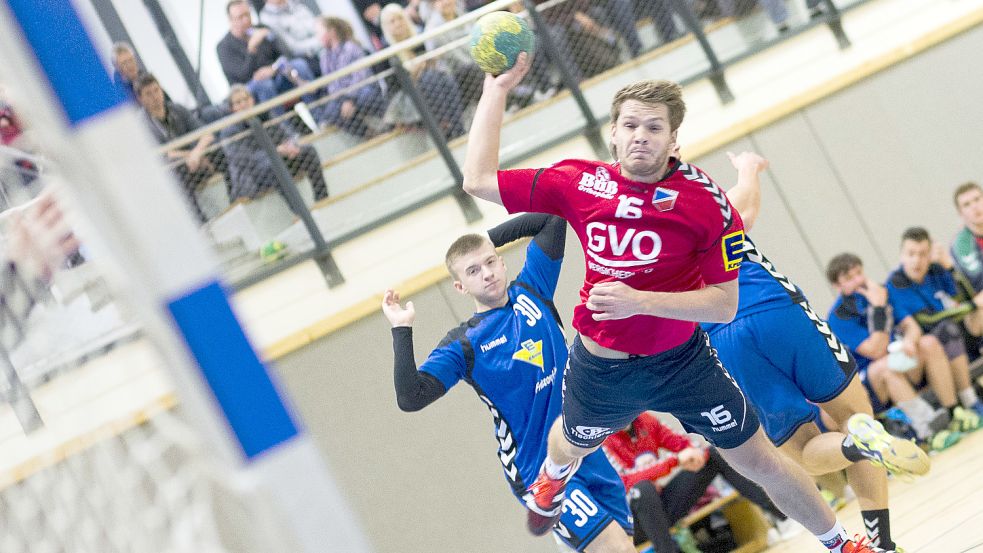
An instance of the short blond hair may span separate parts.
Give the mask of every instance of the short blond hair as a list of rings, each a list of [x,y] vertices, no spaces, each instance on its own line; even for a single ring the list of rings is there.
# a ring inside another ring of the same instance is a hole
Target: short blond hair
[[[665,80],[643,80],[625,86],[616,93],[612,102],[611,111],[611,124],[615,125],[620,115],[621,109],[626,101],[633,100],[648,104],[665,104],[669,113],[670,131],[676,131],[683,121],[686,111],[686,106],[682,96],[682,87],[677,83]]]
[[[445,264],[452,277],[459,280],[459,276],[454,272],[452,265],[461,257],[479,249],[487,244],[493,245],[487,236],[479,234],[472,233],[463,235],[454,241],[448,249],[445,255]]]

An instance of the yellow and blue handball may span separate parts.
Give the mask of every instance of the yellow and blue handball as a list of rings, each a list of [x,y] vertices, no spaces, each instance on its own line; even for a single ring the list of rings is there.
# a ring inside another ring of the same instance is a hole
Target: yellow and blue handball
[[[493,12],[483,16],[476,21],[471,31],[470,50],[471,57],[484,72],[497,75],[509,70],[515,63],[521,52],[532,53],[535,45],[534,35],[526,21],[514,14],[507,12]]]

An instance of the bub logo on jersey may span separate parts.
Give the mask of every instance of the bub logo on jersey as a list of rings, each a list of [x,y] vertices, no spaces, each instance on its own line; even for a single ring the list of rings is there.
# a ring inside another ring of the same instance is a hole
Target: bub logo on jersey
[[[722,255],[726,272],[739,269],[743,257],[744,245],[744,231],[737,231],[723,237],[722,242]]]
[[[660,187],[657,187],[652,198],[651,203],[658,211],[663,212],[673,209],[674,205],[679,193],[678,191],[671,190]]]
[[[512,358],[521,361],[531,364],[542,370],[544,369],[544,364],[542,350],[542,340],[534,341],[530,338],[521,343],[521,348],[513,354]]]

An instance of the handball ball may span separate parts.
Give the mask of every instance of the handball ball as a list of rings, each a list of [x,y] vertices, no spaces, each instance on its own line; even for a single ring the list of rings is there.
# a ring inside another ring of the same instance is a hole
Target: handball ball
[[[483,16],[477,20],[471,32],[470,51],[471,56],[483,72],[497,75],[509,70],[515,63],[519,54],[523,52],[532,53],[534,46],[534,35],[525,20],[509,12],[493,12]]]

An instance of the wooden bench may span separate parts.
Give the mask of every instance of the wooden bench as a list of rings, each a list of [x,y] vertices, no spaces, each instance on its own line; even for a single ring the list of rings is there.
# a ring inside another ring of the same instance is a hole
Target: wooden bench
[[[735,491],[718,498],[701,508],[691,513],[676,523],[676,528],[688,528],[718,510],[722,510],[724,516],[729,523],[738,547],[732,553],[757,553],[763,551],[767,548],[767,532],[771,527],[758,507]],[[641,553],[652,546],[650,542],[644,542],[635,548]]]

